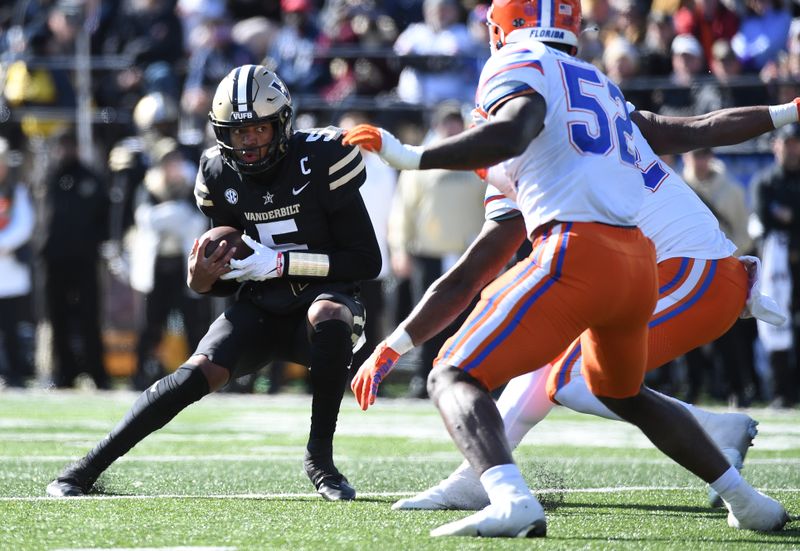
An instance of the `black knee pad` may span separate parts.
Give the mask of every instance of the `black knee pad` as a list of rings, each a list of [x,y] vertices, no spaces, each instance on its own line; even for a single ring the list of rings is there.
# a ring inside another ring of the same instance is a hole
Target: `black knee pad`
[[[427,388],[429,396],[434,399],[436,395],[444,389],[456,382],[464,382],[482,390],[487,391],[484,385],[476,379],[462,370],[452,366],[446,365],[440,365],[431,370],[427,380]]]
[[[349,366],[353,356],[351,335],[353,330],[348,323],[337,319],[331,319],[316,323],[311,339],[312,351],[311,355],[312,359],[311,370],[315,369],[315,363],[324,363],[324,370],[346,371]]]

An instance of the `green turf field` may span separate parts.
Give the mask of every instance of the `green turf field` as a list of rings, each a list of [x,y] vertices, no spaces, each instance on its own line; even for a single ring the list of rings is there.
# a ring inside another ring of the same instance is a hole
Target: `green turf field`
[[[428,530],[465,515],[461,512],[402,512],[389,509],[395,499],[420,491],[448,474],[460,459],[430,402],[382,399],[367,414],[357,409],[350,393],[346,396],[336,448],[338,465],[360,493],[355,503],[327,503],[315,494],[300,464],[308,425],[310,397],[298,396],[221,395],[208,397],[183,413],[111,467],[99,481],[104,493],[85,498],[53,499],[44,497],[44,487],[64,465],[86,452],[125,412],[136,396],[126,392],[99,394],[87,392],[0,392],[0,550],[122,548],[425,550],[430,549],[800,549],[800,521],[790,522],[782,533],[768,534],[736,531],[727,527],[723,511],[707,509],[704,485],[654,451],[634,428],[557,409],[526,438],[515,457],[548,511],[548,536],[545,540],[429,539]],[[751,411],[762,424],[744,471],[754,486],[783,501],[792,516],[800,514],[800,412]]]

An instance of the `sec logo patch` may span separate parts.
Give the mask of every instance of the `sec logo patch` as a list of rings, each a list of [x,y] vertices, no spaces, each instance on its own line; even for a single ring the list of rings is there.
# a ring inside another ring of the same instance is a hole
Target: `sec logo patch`
[[[237,191],[232,188],[228,188],[225,192],[224,195],[226,200],[232,205],[237,203],[238,201],[238,195]]]

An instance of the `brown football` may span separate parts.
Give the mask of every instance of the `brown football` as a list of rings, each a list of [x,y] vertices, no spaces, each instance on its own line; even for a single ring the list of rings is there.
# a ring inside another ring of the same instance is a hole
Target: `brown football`
[[[235,246],[236,250],[233,258],[240,260],[249,256],[254,251],[242,241],[242,231],[236,228],[229,226],[217,226],[204,233],[200,238],[201,243],[206,237],[210,240],[205,249],[205,256],[208,257],[215,251],[222,241],[226,241],[226,251]]]

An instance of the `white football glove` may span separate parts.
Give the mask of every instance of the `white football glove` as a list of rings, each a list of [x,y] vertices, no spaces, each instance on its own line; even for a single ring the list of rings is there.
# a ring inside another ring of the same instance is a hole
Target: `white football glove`
[[[254,251],[251,255],[241,260],[232,259],[229,264],[234,270],[222,275],[219,279],[226,280],[236,279],[240,283],[248,280],[261,281],[268,279],[282,277],[283,260],[282,253],[274,250],[256,241],[244,233],[241,240]]]
[[[397,169],[402,170],[418,170],[424,146],[413,146],[402,143],[392,134],[384,129],[381,129],[382,146],[380,152],[381,158],[387,163]]]
[[[741,256],[737,258],[744,264],[748,274],[749,283],[750,287],[747,301],[739,317],[745,319],[753,317],[769,324],[776,326],[781,326],[785,324],[788,319],[787,313],[777,303],[772,297],[762,294],[760,288],[761,263],[759,258],[752,256]]]

